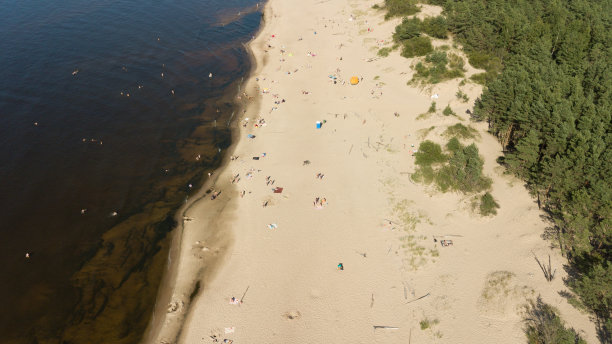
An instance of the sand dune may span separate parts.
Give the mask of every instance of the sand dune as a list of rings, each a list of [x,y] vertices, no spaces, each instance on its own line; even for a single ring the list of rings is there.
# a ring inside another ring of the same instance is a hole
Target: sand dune
[[[207,194],[185,212],[184,228],[177,235],[177,260],[170,291],[173,308],[164,317],[158,316],[159,325],[150,341],[157,343],[212,343],[212,336],[240,343],[524,343],[521,309],[526,299],[541,294],[544,300],[560,309],[562,316],[590,342],[596,342],[594,325],[561,297],[564,259],[540,237],[546,227],[537,206],[520,181],[504,174],[494,160],[501,154],[501,146],[486,131],[486,124],[472,124],[481,133],[476,142],[485,161],[484,173],[493,179],[492,194],[501,206],[496,217],[482,217],[471,210],[471,195],[438,192],[431,187],[413,183],[409,176],[415,170],[413,153],[424,138],[443,143],[442,132],[450,125],[470,122],[466,113],[482,90],[480,86],[469,83],[461,88],[471,99],[466,104],[455,98],[460,79],[428,87],[411,87],[406,84],[412,77],[411,60],[400,57],[396,50],[383,59],[375,54],[380,47],[388,46],[399,19],[384,21],[384,13],[371,9],[374,1],[270,1],[266,6],[264,27],[251,45],[257,65],[238,100],[249,104],[239,120],[239,138],[232,159],[211,178],[210,185],[223,192],[213,201]],[[547,283],[532,255],[551,256],[558,278]],[[416,118],[427,110],[435,93],[440,108],[449,104],[458,117],[435,114],[425,119]],[[438,14],[441,9],[429,6],[419,16]],[[190,302],[196,281],[201,281],[195,302]],[[440,246],[441,239],[453,240],[453,246]],[[353,75],[361,80],[356,86],[348,82]],[[468,65],[468,75],[476,71]]]

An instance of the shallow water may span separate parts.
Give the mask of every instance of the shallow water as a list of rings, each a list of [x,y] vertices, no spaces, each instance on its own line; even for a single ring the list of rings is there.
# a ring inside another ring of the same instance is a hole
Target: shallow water
[[[226,123],[233,111],[231,97],[236,91],[237,83],[251,68],[242,44],[257,30],[261,14],[254,11],[227,21],[229,14],[253,7],[254,0],[205,1],[81,0],[47,1],[22,0],[4,3],[0,12],[0,187],[0,251],[2,283],[0,287],[0,337],[6,343],[136,343],[141,336],[150,315],[167,254],[167,233],[173,228],[172,213],[201,183],[203,174],[218,164],[231,139]]]

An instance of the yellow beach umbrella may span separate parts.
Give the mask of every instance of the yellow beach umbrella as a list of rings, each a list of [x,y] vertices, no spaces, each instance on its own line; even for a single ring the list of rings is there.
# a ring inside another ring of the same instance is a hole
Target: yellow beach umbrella
[[[356,76],[352,76],[350,80],[351,85],[355,85],[359,83],[359,78]]]

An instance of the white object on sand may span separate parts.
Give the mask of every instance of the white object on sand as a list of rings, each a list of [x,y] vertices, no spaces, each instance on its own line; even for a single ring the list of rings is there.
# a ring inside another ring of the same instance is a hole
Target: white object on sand
[[[226,334],[233,333],[235,332],[235,328],[233,327],[228,327],[230,328],[225,328],[225,332]]]

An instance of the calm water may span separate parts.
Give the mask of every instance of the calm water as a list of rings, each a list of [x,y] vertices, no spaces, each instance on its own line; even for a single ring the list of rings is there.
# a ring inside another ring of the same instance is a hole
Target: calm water
[[[168,250],[167,233],[173,228],[172,213],[201,182],[203,174],[218,164],[224,150],[230,143],[230,133],[226,124],[232,112],[231,96],[236,93],[237,83],[250,69],[248,58],[242,46],[257,30],[261,13],[248,10],[256,0],[48,0],[6,0],[0,2],[0,256],[0,343],[137,343],[149,319]]]

